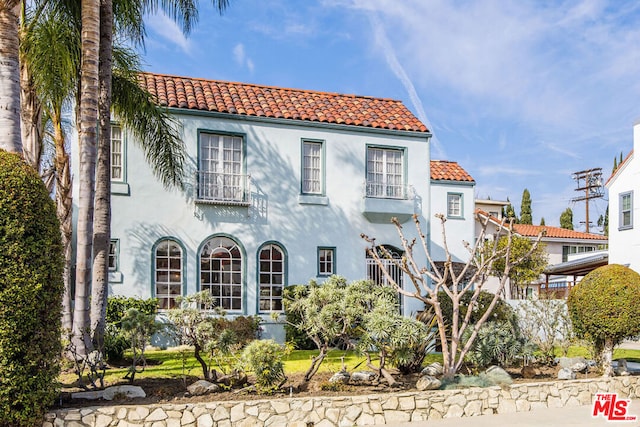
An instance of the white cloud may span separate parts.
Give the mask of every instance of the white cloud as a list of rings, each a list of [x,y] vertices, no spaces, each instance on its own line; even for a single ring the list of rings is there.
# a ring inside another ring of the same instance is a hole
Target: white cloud
[[[185,36],[180,27],[172,20],[161,11],[147,17],[146,23],[154,33],[163,39],[180,48],[185,53],[190,55],[192,48],[190,41]]]
[[[236,63],[242,67],[246,67],[250,72],[254,72],[254,64],[251,58],[247,57],[244,47],[243,43],[238,43],[233,49],[233,55]]]

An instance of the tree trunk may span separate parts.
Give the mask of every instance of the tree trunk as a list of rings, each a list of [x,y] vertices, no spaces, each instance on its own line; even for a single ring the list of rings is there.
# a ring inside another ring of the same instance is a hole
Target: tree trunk
[[[111,78],[113,13],[111,0],[101,0],[100,11],[100,42],[99,83],[99,123],[100,127],[98,145],[98,157],[96,175],[95,210],[93,242],[93,250],[94,254],[91,309],[91,321],[92,341],[100,350],[103,346],[108,292],[108,263],[110,240],[111,209],[110,202],[111,193],[110,189],[111,157],[111,119],[110,115],[111,99]]]
[[[64,286],[62,309],[62,327],[63,331],[71,331],[73,325],[72,316],[71,291],[72,227],[72,185],[69,155],[65,146],[65,138],[62,128],[61,111],[57,111],[50,115],[54,130],[55,158],[54,163],[56,182],[56,209],[58,218],[60,222],[64,256],[65,257],[63,274]]]
[[[98,0],[82,0],[82,23],[81,42],[82,46],[79,115],[80,159],[78,207],[76,273],[76,289],[73,322],[73,336],[74,342],[81,353],[86,353],[91,344],[89,332],[89,290],[91,282],[92,250],[95,181],[97,112],[98,97],[99,19],[100,7]]]
[[[609,338],[605,338],[604,345],[600,357],[601,365],[603,369],[603,377],[610,377],[614,375],[612,364],[612,359],[614,347],[615,345],[613,339]]]
[[[21,92],[21,136],[23,147],[23,154],[25,159],[36,171],[40,171],[44,129],[44,124],[42,118],[42,105],[37,95],[33,82],[33,76],[28,62],[21,59],[20,66],[20,72],[21,80],[20,84]],[[25,30],[21,27],[21,32]]]
[[[5,0],[0,5],[0,149],[22,155],[20,104],[20,80],[19,57],[19,37],[18,16],[21,2],[17,0]]]

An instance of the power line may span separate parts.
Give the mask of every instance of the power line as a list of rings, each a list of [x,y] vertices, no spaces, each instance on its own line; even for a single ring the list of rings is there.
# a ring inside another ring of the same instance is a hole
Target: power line
[[[585,219],[586,232],[589,233],[589,228],[590,224],[589,217],[589,201],[592,199],[604,198],[604,190],[602,180],[602,168],[594,168],[586,170],[573,173],[573,177],[576,181],[577,187],[575,191],[584,192],[584,194],[570,200],[573,202],[585,201],[586,214]]]

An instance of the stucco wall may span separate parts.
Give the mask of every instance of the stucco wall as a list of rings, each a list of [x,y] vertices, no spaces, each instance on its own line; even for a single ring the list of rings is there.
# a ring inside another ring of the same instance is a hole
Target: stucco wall
[[[108,406],[61,410],[47,414],[43,427],[81,426],[103,427],[121,425],[146,425],[155,427],[202,426],[248,426],[332,427],[346,425],[375,425],[456,417],[465,417],[487,414],[525,412],[534,409],[589,405],[593,402],[596,393],[609,392],[618,393],[619,398],[640,398],[640,377],[617,377],[609,379],[591,379],[557,382],[529,383],[503,387],[477,388],[443,391],[434,391],[339,397],[288,398],[248,401],[235,401],[187,404]]]

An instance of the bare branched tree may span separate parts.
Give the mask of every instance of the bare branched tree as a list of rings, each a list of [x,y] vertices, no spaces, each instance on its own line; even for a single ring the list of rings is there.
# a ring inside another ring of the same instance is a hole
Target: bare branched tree
[[[419,239],[407,240],[400,223],[396,218],[392,219],[400,238],[405,253],[400,259],[396,258],[383,246],[376,246],[375,239],[363,234],[361,236],[371,245],[367,250],[389,282],[402,295],[418,299],[433,308],[436,318],[439,338],[442,348],[444,373],[445,377],[453,377],[462,366],[465,356],[471,348],[482,325],[487,321],[507,282],[510,270],[522,262],[537,248],[544,231],[540,233],[528,252],[515,259],[511,253],[513,231],[512,222],[494,223],[490,218],[478,215],[477,219],[481,225],[481,231],[473,246],[467,242],[463,242],[469,254],[469,258],[462,268],[455,268],[447,243],[445,222],[445,215],[436,214],[441,223],[443,248],[445,252],[445,262],[435,262],[429,251],[429,244],[416,214],[413,218]],[[494,297],[486,311],[474,325],[470,321],[474,306],[497,260],[504,262],[503,270]],[[389,261],[402,270],[416,290],[403,289],[394,279],[385,265]],[[448,330],[438,296],[443,291],[451,300],[453,311],[451,324]],[[465,315],[461,315],[460,307],[463,294],[468,291],[474,292]],[[414,255],[416,250],[421,250],[426,256],[428,266],[419,266]],[[506,236],[507,241],[506,245],[498,245],[501,236]],[[496,228],[495,236],[487,231],[490,225]],[[463,340],[463,334],[469,328],[468,339]],[[484,240],[492,241],[493,245],[486,245]]]

